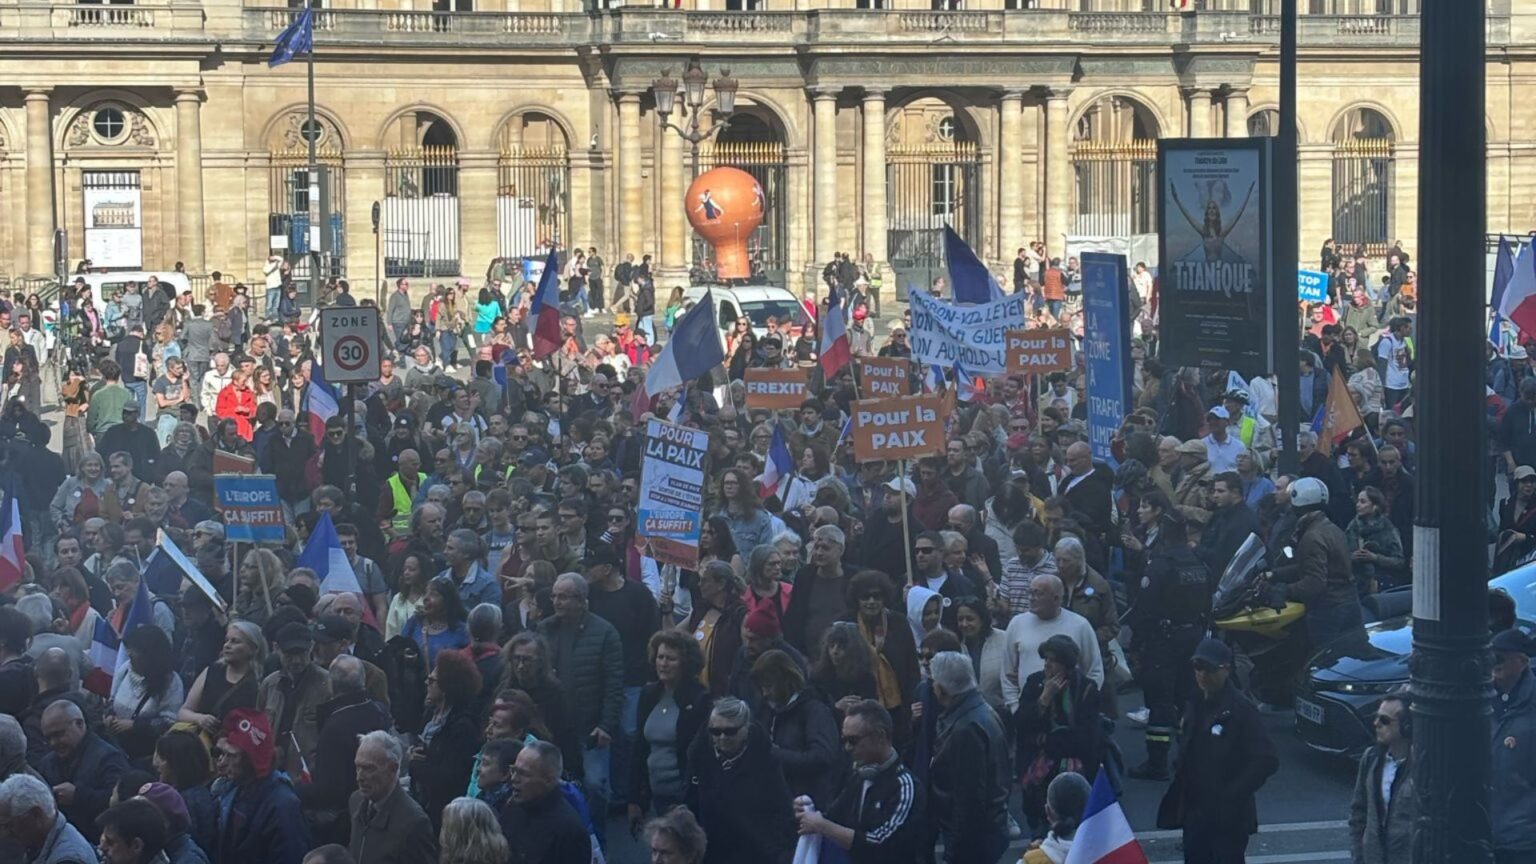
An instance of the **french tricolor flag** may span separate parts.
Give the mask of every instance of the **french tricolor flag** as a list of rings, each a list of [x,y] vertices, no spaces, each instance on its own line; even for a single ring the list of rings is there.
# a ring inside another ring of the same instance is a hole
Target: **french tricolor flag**
[[[1147,864],[1148,860],[1133,833],[1105,770],[1100,770],[1093,784],[1083,819],[1078,828],[1065,864]]]
[[[820,329],[819,361],[825,378],[829,380],[840,370],[851,362],[851,354],[842,299],[834,287],[828,297],[828,310]]]
[[[305,387],[303,402],[308,413],[310,430],[317,444],[324,443],[326,422],[339,413],[339,396],[334,386],[325,380],[323,367],[317,359],[312,365],[310,379]]]
[[[1536,335],[1536,254],[1533,250],[1533,244],[1527,244],[1519,253],[1515,261],[1513,272],[1510,276],[1497,310],[1500,316],[1515,325],[1524,335]]]
[[[982,380],[974,378],[966,371],[957,359],[953,367],[956,391],[956,398],[960,401],[973,402],[978,395],[985,392],[985,386]]]
[[[13,489],[7,488],[0,500],[0,591],[6,591],[21,581],[25,572],[25,550],[23,532],[23,524],[19,508],[19,503]]]
[[[116,631],[106,616],[98,617],[94,627],[89,657],[94,667],[82,682],[86,689],[101,696],[110,696],[112,682],[117,670],[129,662],[127,650],[122,644],[121,637],[141,626],[154,626],[152,601],[146,580],[141,578],[136,595],[126,617],[121,634]]]
[[[552,249],[546,261],[531,302],[529,315],[534,320],[533,343],[533,356],[537,359],[548,357],[560,348],[560,268],[557,251]]]
[[[793,459],[779,426],[775,425],[772,439],[765,463],[765,468],[760,480],[761,489],[760,494],[764,498],[778,493],[780,482],[792,473],[794,466]]]

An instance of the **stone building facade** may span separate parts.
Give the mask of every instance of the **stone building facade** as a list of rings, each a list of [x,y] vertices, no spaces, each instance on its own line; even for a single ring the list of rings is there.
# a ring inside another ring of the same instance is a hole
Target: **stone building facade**
[[[366,293],[385,276],[479,278],[493,257],[535,255],[545,242],[597,247],[611,265],[625,253],[650,254],[670,280],[709,253],[690,239],[681,200],[695,162],[687,142],[659,124],[652,81],[698,57],[712,80],[727,69],[740,88],[727,128],[699,151],[699,166],[737,164],[760,178],[770,206],[751,248],[765,278],[800,288],[839,250],[890,264],[893,289],[923,283],[937,265],[942,225],[953,225],[986,259],[1001,263],[1034,238],[1059,253],[1067,236],[1155,232],[1155,139],[1269,134],[1278,100],[1278,0],[1191,0],[1182,11],[1157,0],[679,0],[684,8],[583,6],[572,0],[326,0],[315,14],[317,126],[306,126],[306,62],[267,67],[273,43],[297,10],[223,0],[147,0],[126,5],[70,5],[39,0],[0,0],[0,275],[14,278],[52,272],[55,229],[64,229],[67,257],[112,267],[226,272],[253,282],[274,247],[298,258],[309,237],[306,128],[315,132],[320,163],[330,168],[322,226],[336,251],[324,264]],[[1378,252],[1397,240],[1416,248],[1418,0],[1303,0],[1299,25],[1301,250],[1308,261],[1327,236]],[[1491,0],[1488,49],[1489,231],[1524,232],[1536,226],[1536,115],[1521,98],[1536,49],[1536,0]],[[703,123],[718,120],[710,91]]]

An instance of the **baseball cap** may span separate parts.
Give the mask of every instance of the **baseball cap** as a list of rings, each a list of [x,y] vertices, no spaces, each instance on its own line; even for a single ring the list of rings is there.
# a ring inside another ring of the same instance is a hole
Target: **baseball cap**
[[[601,566],[621,567],[622,563],[617,551],[611,543],[601,542],[589,543],[586,549],[583,564],[585,568]]]
[[[1181,454],[1196,455],[1208,455],[1208,450],[1203,442],[1197,439],[1191,439],[1178,445],[1175,451]]]
[[[287,651],[312,648],[314,642],[314,637],[310,627],[298,622],[292,622],[285,625],[279,630],[276,640],[281,651]]]
[[[1496,652],[1522,653],[1531,654],[1531,639],[1520,630],[1511,628],[1500,632],[1494,635],[1491,641],[1491,649]]]
[[[1220,640],[1207,637],[1198,644],[1192,656],[1192,660],[1208,663],[1214,666],[1231,665],[1233,661],[1233,653],[1230,647]]]
[[[137,414],[141,413],[141,405],[135,400],[131,400],[123,405],[122,413],[126,414],[130,413]]]
[[[903,493],[909,496],[915,496],[916,491],[913,483],[909,478],[897,477],[885,484],[885,487],[891,491]]]
[[[1514,470],[1512,477],[1516,482],[1528,477],[1536,477],[1536,468],[1526,465],[1521,465]]]
[[[354,627],[343,617],[336,614],[326,614],[317,619],[313,628],[313,638],[316,642],[330,644],[353,639],[355,635]]]
[[[1226,408],[1221,405],[1217,405],[1208,410],[1207,416],[1212,416],[1226,420],[1230,420],[1230,414]]]
[[[396,428],[401,428],[408,429],[413,427],[414,419],[412,415],[407,412],[403,412],[397,416],[394,424]]]
[[[549,455],[539,448],[530,448],[522,453],[518,459],[518,464],[523,467],[529,467],[543,464],[548,461]]]

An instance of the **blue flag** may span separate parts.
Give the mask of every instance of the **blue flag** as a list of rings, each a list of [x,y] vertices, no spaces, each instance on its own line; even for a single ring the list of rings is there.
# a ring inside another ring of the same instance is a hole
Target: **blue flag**
[[[671,388],[681,386],[700,377],[725,361],[724,347],[716,323],[716,315],[712,294],[706,291],[703,297],[679,319],[661,353],[653,362],[644,384],[647,395],[654,396]]]
[[[944,229],[945,256],[954,302],[984,304],[1000,299],[1004,296],[994,277],[966,243],[950,226],[946,225]]]
[[[268,65],[274,67],[290,62],[298,55],[312,53],[313,45],[313,22],[312,9],[307,6],[277,38]]]

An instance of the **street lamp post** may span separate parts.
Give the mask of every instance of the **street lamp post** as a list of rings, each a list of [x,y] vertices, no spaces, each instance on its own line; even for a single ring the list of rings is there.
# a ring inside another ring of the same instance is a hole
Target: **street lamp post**
[[[670,76],[670,69],[663,69],[661,77],[653,81],[653,93],[661,125],[679,134],[690,146],[692,170],[695,177],[699,174],[700,144],[725,128],[734,109],[738,82],[730,76],[729,69],[723,68],[713,85],[716,96],[715,112],[723,118],[706,129],[701,128],[701,118],[708,78],[699,58],[692,58],[682,77],[681,84],[686,104],[683,109],[688,116],[686,129],[667,120],[677,106],[679,82]]]

